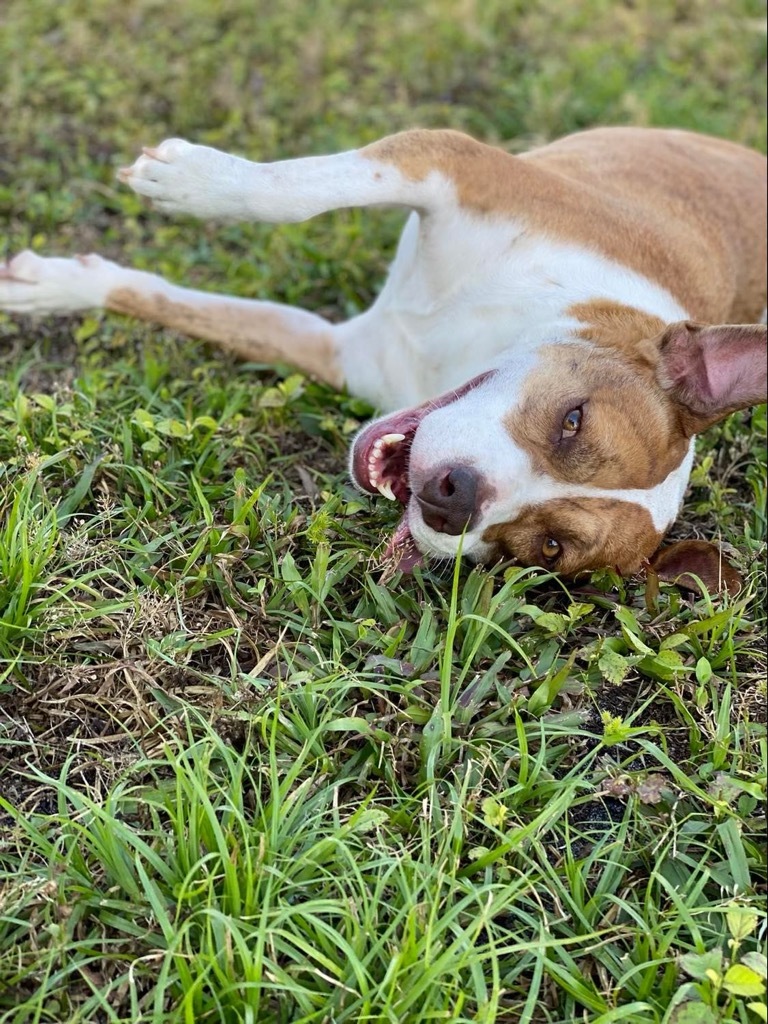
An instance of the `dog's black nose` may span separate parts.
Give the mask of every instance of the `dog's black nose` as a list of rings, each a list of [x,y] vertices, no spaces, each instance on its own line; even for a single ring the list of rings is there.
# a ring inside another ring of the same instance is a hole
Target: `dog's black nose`
[[[446,472],[442,472],[427,481],[416,495],[425,523],[435,531],[451,535],[460,535],[471,519],[475,511],[478,487],[478,476],[473,470],[463,467],[458,467]]]

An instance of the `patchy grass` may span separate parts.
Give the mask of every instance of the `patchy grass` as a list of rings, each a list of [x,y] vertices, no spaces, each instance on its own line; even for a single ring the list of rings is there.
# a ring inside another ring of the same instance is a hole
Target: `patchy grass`
[[[765,1020],[765,615],[765,408],[735,417],[703,438],[678,536],[720,537],[748,582],[740,596],[697,599],[600,574],[578,589],[544,573],[501,566],[384,579],[376,563],[390,513],[351,490],[345,475],[345,445],[370,409],[289,372],[243,365],[156,328],[109,316],[38,323],[0,319],[0,1023],[425,1022],[704,1024]],[[748,0],[569,4],[474,2],[389,3],[180,4],[7,0],[0,37],[0,203],[7,250],[97,251],[202,287],[302,304],[338,319],[366,307],[382,277],[401,220],[391,213],[342,212],[301,226],[217,228],[149,213],[113,176],[143,145],[173,134],[266,158],[342,149],[412,124],[458,126],[514,150],[591,124],[629,122],[688,126],[766,148],[763,5]]]

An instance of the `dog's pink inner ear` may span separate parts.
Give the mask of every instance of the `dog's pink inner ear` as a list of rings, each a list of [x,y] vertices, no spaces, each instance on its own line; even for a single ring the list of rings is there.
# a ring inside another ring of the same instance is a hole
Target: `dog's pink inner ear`
[[[660,338],[659,382],[693,415],[688,417],[692,434],[703,429],[734,411],[765,402],[768,389],[768,354],[765,325],[734,325],[710,326],[684,321],[669,326]]]
[[[740,575],[725,559],[717,546],[706,541],[691,540],[681,541],[659,549],[650,560],[650,569],[664,582],[675,583],[682,588],[701,593],[700,580],[711,594],[724,589],[733,595],[743,587]]]

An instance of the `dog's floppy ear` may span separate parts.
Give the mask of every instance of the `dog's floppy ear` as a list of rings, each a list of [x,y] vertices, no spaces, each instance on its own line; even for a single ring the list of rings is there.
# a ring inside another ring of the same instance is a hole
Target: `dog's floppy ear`
[[[696,434],[734,411],[765,402],[768,389],[768,354],[765,325],[733,325],[711,326],[685,321],[669,325],[659,338],[659,359],[657,373],[660,384],[682,407],[682,422],[687,435]]]
[[[649,569],[663,582],[675,583],[682,588],[702,593],[698,580],[705,585],[708,591],[713,593],[724,589],[733,595],[741,589],[742,581],[738,572],[726,561],[718,547],[710,542],[698,540],[685,540],[659,549],[649,562]]]

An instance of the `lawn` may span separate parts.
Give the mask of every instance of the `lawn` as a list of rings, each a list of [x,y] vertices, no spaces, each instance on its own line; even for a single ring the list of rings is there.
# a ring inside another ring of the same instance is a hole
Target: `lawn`
[[[766,882],[765,408],[737,415],[699,439],[694,477],[674,536],[718,539],[746,581],[739,595],[699,595],[599,573],[575,586],[537,569],[456,566],[394,576],[380,561],[393,513],[354,491],[346,474],[346,445],[373,410],[284,368],[237,364],[206,346],[116,315],[32,321],[0,317],[0,1024],[302,1024],[462,1022],[489,1024],[757,1024],[765,1019]],[[345,211],[292,227],[220,227],[164,218],[115,181],[115,169],[171,134],[264,160],[350,148],[410,125],[458,127],[515,152],[581,127],[622,123],[684,126],[766,148],[765,6],[756,0],[532,0],[429,0],[414,2],[207,0],[3,0],[0,16],[0,251],[97,252],[197,287],[300,304],[338,320],[365,308],[380,285],[403,218],[394,212]]]

